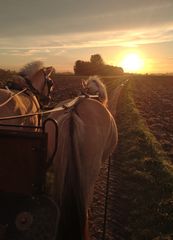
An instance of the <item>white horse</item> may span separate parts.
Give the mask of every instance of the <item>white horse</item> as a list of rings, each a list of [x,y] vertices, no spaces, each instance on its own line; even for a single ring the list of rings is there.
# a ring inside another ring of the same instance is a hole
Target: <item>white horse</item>
[[[53,81],[51,80],[50,76],[53,71],[53,67],[44,67],[42,61],[34,61],[24,66],[19,73],[19,75],[14,76],[12,81],[7,83],[7,86],[11,89],[0,89],[0,124],[17,125],[23,126],[25,125],[38,126],[40,121],[38,115],[28,117],[16,118],[16,116],[28,114],[33,113],[37,113],[40,109],[42,105],[47,104],[50,100],[50,96],[52,89],[53,85]]]
[[[71,107],[56,112],[52,112],[49,116],[57,121],[58,127],[58,138],[57,151],[54,160],[53,166],[55,174],[55,198],[58,204],[60,211],[60,215],[58,231],[58,239],[73,239],[77,240],[82,239],[89,239],[87,219],[87,212],[93,197],[94,186],[101,166],[102,160],[107,159],[111,153],[115,150],[118,138],[118,134],[116,124],[113,117],[109,111],[100,101],[87,97],[79,97]],[[48,140],[48,151],[51,156],[54,146],[54,127],[49,123],[47,124]],[[106,96],[102,98],[102,102],[107,102],[107,95],[105,86],[98,79],[94,78],[93,81],[93,86],[98,85],[98,96]],[[85,82],[85,86],[90,86],[87,90],[89,95],[92,91],[92,77],[89,80]],[[95,94],[94,89],[93,92]]]

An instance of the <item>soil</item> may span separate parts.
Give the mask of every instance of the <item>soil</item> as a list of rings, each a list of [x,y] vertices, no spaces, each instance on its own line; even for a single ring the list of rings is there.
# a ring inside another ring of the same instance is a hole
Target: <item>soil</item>
[[[141,115],[144,119],[147,125],[150,130],[161,144],[163,149],[168,155],[173,162],[173,76],[168,77],[158,76],[147,76],[138,78],[140,79],[135,79],[134,84],[133,92],[134,98],[136,105],[139,110]]]

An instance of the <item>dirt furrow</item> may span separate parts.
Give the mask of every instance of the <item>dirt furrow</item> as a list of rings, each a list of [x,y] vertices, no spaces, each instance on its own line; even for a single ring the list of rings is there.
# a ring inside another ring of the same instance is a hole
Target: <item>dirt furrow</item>
[[[164,79],[157,77],[151,77],[147,79],[135,79],[134,83],[133,92],[134,98],[136,105],[139,110],[141,115],[145,120],[147,125],[151,131],[162,145],[163,149],[173,161],[173,130],[172,126],[173,118],[173,93],[172,95],[173,87],[173,77],[168,77]]]

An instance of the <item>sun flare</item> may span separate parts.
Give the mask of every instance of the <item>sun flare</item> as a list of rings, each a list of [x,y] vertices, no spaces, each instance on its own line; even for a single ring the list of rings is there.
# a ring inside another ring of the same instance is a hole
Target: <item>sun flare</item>
[[[144,66],[144,62],[140,56],[139,54],[135,53],[130,53],[126,55],[125,55],[123,59],[121,60],[120,65],[124,70],[126,72],[141,72]]]

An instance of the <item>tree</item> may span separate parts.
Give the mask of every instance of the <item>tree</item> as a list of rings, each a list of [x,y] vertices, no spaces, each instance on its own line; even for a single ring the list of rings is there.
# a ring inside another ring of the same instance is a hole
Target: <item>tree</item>
[[[90,61],[92,64],[103,65],[104,63],[104,62],[100,54],[93,54],[95,55],[91,55],[90,60]]]
[[[91,73],[92,71],[92,67],[90,62],[80,61],[82,60],[77,60],[74,67],[74,71],[75,75],[89,75],[93,74]]]
[[[112,66],[110,65],[104,64],[104,62],[101,56],[102,55],[96,54],[95,55],[91,55],[90,61],[88,62],[83,61],[79,60],[78,59],[75,63],[74,70],[75,75],[87,75],[85,76],[94,75],[102,75],[104,76],[119,75],[123,74],[124,71],[123,70],[121,67]]]

